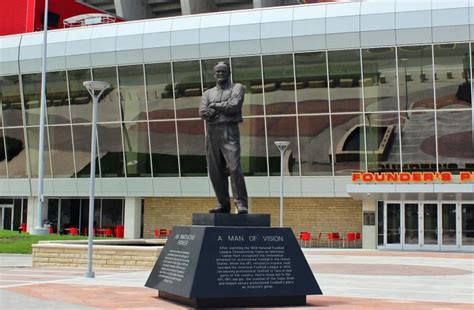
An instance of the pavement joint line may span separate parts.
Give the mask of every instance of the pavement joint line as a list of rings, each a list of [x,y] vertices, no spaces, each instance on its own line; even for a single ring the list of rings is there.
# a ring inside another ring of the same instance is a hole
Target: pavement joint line
[[[75,276],[77,277],[72,277],[65,279],[50,280],[42,281],[30,281],[30,283],[27,283],[15,285],[0,286],[0,289],[4,288],[15,287],[32,285],[48,283],[55,283],[59,282],[70,281],[80,279],[84,279],[88,281],[92,281],[94,279],[85,278],[84,276],[78,277],[80,276]]]
[[[344,291],[349,290],[361,290],[368,291],[366,290],[381,291],[404,292],[417,293],[434,294],[439,295],[440,291],[434,291],[414,290],[399,289],[387,288],[376,288],[356,287],[351,287],[331,286],[324,286],[324,289],[329,289],[327,288],[334,289],[344,289]],[[451,295],[468,296],[472,296],[472,294],[466,293],[450,293]]]
[[[61,277],[65,278],[73,276],[76,276],[74,275],[57,275],[39,274],[34,273],[26,274],[16,274],[0,273],[0,281],[2,276],[6,276],[23,277],[32,277],[37,276],[49,278],[47,277]]]
[[[370,296],[350,295],[350,293],[343,295],[325,294],[321,296],[328,297],[342,298],[340,297],[347,298],[368,299],[385,300],[390,302],[403,303],[420,302],[439,303],[454,304],[452,303],[472,304],[472,301],[463,301],[439,300],[415,299],[410,299],[405,296],[404,296],[402,300],[400,297],[392,296],[388,297]],[[433,309],[446,309],[444,308],[440,308],[436,308]],[[450,309],[457,309],[455,308],[447,308]]]

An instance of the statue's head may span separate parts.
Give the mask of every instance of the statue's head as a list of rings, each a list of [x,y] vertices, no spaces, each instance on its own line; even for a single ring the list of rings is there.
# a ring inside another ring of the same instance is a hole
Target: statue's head
[[[214,78],[216,79],[217,83],[221,85],[226,83],[228,81],[230,74],[230,66],[224,61],[220,61],[215,64],[214,69]]]

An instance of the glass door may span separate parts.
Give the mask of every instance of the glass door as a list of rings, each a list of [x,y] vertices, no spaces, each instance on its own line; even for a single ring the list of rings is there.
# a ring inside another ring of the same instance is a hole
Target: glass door
[[[423,228],[422,232],[423,240],[422,244],[424,248],[429,249],[439,249],[439,244],[438,235],[439,237],[438,228],[438,203],[423,203],[423,215],[422,219],[423,223]]]
[[[463,203],[461,206],[461,246],[465,249],[474,250],[474,203]]]
[[[443,249],[455,248],[457,244],[456,235],[457,230],[456,229],[456,203],[442,203],[441,206],[441,245]]]
[[[0,229],[8,230],[12,230],[13,228],[13,214],[12,209],[13,211],[13,205],[1,205],[0,208]]]
[[[404,220],[404,229],[403,248],[419,248],[419,223],[418,210],[419,206],[418,203],[404,203],[404,214],[403,218]]]
[[[387,203],[385,212],[386,216],[386,226],[385,224],[386,230],[386,243],[387,247],[400,248],[401,246],[401,210],[400,203]]]

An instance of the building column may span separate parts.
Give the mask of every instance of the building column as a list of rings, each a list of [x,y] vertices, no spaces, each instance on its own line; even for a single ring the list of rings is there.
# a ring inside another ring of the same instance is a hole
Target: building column
[[[38,197],[28,197],[27,200],[27,217],[26,221],[27,225],[27,231],[30,232],[34,229],[35,229],[36,221],[37,206],[38,202]],[[48,203],[47,198],[44,204],[43,203],[42,218],[42,223],[47,219],[48,213]]]
[[[186,15],[204,13],[216,11],[216,6],[214,0],[180,0],[181,9],[182,15]]]
[[[376,200],[363,200],[362,203],[363,216],[362,237],[362,249],[377,249],[377,235],[376,226],[377,222],[376,213]]]
[[[115,7],[117,16],[124,18],[126,20],[134,20],[143,19],[147,18],[147,0],[114,0]]]
[[[141,230],[141,198],[131,197],[125,199],[124,225],[124,238],[129,239],[139,239]]]

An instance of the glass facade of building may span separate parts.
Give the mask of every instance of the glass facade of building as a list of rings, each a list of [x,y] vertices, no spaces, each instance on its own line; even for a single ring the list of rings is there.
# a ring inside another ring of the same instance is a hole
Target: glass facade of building
[[[292,142],[284,160],[290,176],[328,176],[349,175],[354,171],[472,171],[474,164],[474,139],[471,96],[471,46],[467,43],[406,46],[265,55],[184,61],[48,72],[47,103],[47,142],[45,148],[45,176],[49,178],[71,178],[88,176],[90,162],[91,102],[81,82],[91,78],[112,84],[99,104],[98,127],[98,177],[132,177],[207,176],[204,145],[205,124],[197,115],[202,92],[213,86],[212,66],[223,59],[231,64],[233,82],[245,84],[244,120],[241,125],[242,145],[242,165],[247,176],[270,176],[279,174],[279,153],[272,143],[277,140],[288,140]],[[35,74],[0,76],[0,178],[37,178],[40,75]]]

